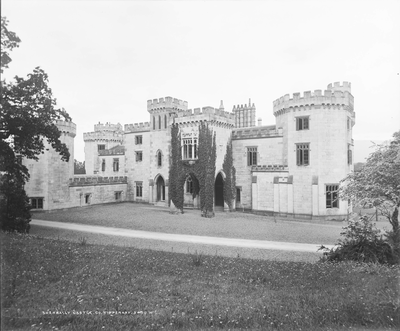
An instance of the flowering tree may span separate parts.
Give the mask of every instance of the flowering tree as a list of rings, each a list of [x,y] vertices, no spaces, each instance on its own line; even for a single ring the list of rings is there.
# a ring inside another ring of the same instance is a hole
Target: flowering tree
[[[359,172],[350,173],[342,182],[343,184],[339,193],[341,199],[349,199],[362,205],[371,204],[375,206],[382,216],[387,218],[392,226],[392,230],[389,236],[393,241],[394,246],[398,251],[400,247],[399,213],[400,203],[400,131],[393,133],[393,140],[389,144],[378,145],[375,151],[368,158],[366,162]]]

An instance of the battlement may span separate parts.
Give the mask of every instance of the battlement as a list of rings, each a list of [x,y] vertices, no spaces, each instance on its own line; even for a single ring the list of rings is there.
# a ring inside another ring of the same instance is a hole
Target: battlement
[[[250,110],[255,109],[255,105],[254,102],[251,106],[250,104],[248,105],[244,104],[243,106],[243,104],[239,105],[239,103],[236,107],[234,104],[233,109],[232,111],[235,112],[242,110]]]
[[[328,91],[329,90],[336,91],[349,91],[347,92],[351,93],[351,83],[349,82],[344,81],[342,85],[338,82],[333,83],[333,86],[332,83],[327,86]]]
[[[177,119],[183,117],[193,116],[214,115],[225,118],[229,119],[233,119],[235,118],[235,114],[225,111],[224,110],[207,106],[207,107],[198,108],[194,108],[194,110],[190,109],[186,110],[178,111]]]
[[[137,132],[150,131],[150,122],[140,122],[142,123],[127,124],[126,123],[124,127],[125,133],[130,132]]]
[[[98,131],[93,132],[83,133],[83,137],[85,142],[88,141],[111,141],[122,142],[123,138],[123,134],[118,132]]]
[[[237,128],[232,131],[232,139],[235,140],[245,139],[264,138],[279,137],[283,135],[283,131],[281,127],[277,129],[275,125],[272,125],[268,126],[262,126],[242,128],[239,129]]]
[[[150,111],[161,109],[170,108],[177,110],[187,110],[188,105],[187,101],[185,101],[178,99],[170,97],[164,97],[166,98],[162,98],[150,100],[147,101],[147,110]]]
[[[70,137],[75,137],[76,135],[76,124],[72,122],[63,121],[61,120],[57,120],[56,123],[56,125],[60,132],[72,136]]]
[[[122,130],[122,126],[120,123],[116,124],[113,124],[108,122],[104,124],[100,123],[94,125],[94,131],[104,131],[117,132],[121,132]]]
[[[343,86],[338,83],[334,83],[333,88],[331,83],[328,85],[328,89],[323,92],[322,94],[322,90],[314,90],[314,92],[308,91],[303,92],[303,96],[299,93],[293,93],[292,99],[289,94],[287,94],[278,99],[273,102],[273,112],[275,116],[279,115],[279,111],[283,109],[294,107],[304,106],[327,105],[339,105],[348,106],[349,110],[353,111],[354,107],[354,98],[351,94],[350,90],[351,84],[348,82],[343,82]]]
[[[69,186],[88,186],[99,185],[116,184],[118,183],[123,184],[127,183],[127,177],[125,176],[106,177],[98,176],[74,176],[74,178],[70,178],[69,181]]]

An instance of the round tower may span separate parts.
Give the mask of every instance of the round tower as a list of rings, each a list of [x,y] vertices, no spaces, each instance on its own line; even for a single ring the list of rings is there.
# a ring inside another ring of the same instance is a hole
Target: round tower
[[[273,102],[273,112],[276,118],[276,126],[283,129],[283,163],[288,165],[290,173],[293,177],[294,197],[302,197],[298,201],[294,201],[295,214],[310,214],[317,216],[330,216],[347,215],[347,201],[333,202],[327,198],[335,196],[334,190],[338,187],[340,182],[353,168],[353,149],[352,128],[355,123],[354,98],[351,93],[351,84],[348,82],[328,84],[326,91],[319,90],[303,92],[303,96],[299,93],[293,93],[292,98],[288,93]],[[308,191],[313,193],[310,195],[304,195]],[[327,207],[330,202],[331,206]]]

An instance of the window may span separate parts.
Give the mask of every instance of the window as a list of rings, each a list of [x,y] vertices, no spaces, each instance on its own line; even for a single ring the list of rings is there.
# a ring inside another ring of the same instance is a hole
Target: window
[[[296,117],[296,129],[297,131],[302,130],[308,130],[309,128],[309,117]]]
[[[248,147],[247,150],[247,154],[248,166],[257,165],[257,147]]]
[[[167,115],[164,115],[164,120],[165,128],[167,128],[168,121],[167,120]]]
[[[102,166],[101,166],[103,173],[105,171],[106,167],[106,160],[104,159],[102,159]]]
[[[135,136],[135,144],[137,145],[142,144],[142,135],[137,135],[139,136]]]
[[[241,188],[238,188],[237,186],[236,191],[236,203],[240,203],[241,201]]]
[[[351,165],[352,163],[352,153],[351,146],[349,143],[348,148],[348,152],[347,150],[348,158],[348,165]]]
[[[155,130],[155,116],[153,116],[153,130]]]
[[[91,194],[85,194],[85,204],[90,204],[91,202]]]
[[[122,191],[118,191],[116,192],[115,193],[115,200],[117,201],[121,201],[122,193]]]
[[[143,159],[143,155],[142,151],[137,151],[136,154],[136,162],[141,162]]]
[[[191,177],[189,176],[186,181],[186,193],[191,193],[192,195],[193,191],[193,182]]]
[[[183,139],[183,159],[197,159],[197,138],[191,138],[189,139]]]
[[[303,143],[299,144],[296,144],[297,165],[302,166],[309,165],[309,156],[310,154],[309,143]]]
[[[162,155],[161,151],[158,151],[157,154],[157,166],[160,167],[162,166]]]
[[[347,118],[347,130],[350,130],[351,128],[351,120],[348,116]]]
[[[161,116],[158,116],[159,128],[160,130],[161,128]]]
[[[98,151],[105,150],[105,145],[103,144],[99,144],[98,147]]]
[[[114,158],[113,161],[113,170],[114,172],[118,172],[119,170],[119,158]]]
[[[139,181],[141,182],[137,181],[136,184],[136,197],[142,197],[143,189],[143,182]]]
[[[338,208],[339,206],[338,192],[339,186],[338,184],[328,184],[330,185],[326,185],[326,208]]]
[[[30,198],[31,202],[31,205],[32,209],[43,209],[43,198]]]

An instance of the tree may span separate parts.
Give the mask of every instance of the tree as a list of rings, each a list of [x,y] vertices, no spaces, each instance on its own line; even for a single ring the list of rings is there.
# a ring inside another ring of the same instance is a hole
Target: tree
[[[86,174],[85,167],[85,162],[81,162],[75,159],[74,160],[74,174]]]
[[[233,207],[233,202],[236,197],[236,170],[233,164],[232,142],[231,139],[227,142],[226,154],[224,158],[223,169],[226,176],[224,186],[224,200],[227,204],[229,206],[229,210],[232,211],[234,206]]]
[[[26,201],[26,194],[22,187],[29,178],[28,169],[22,164],[21,157],[37,160],[39,155],[44,153],[44,140],[45,138],[60,155],[62,160],[68,161],[70,156],[67,146],[60,141],[60,132],[56,125],[56,120],[71,121],[70,115],[63,109],[58,109],[51,90],[48,85],[48,75],[38,67],[26,78],[15,77],[15,81],[11,82],[1,81],[0,135],[0,170],[2,174],[0,191],[0,195],[2,200],[1,207],[2,220],[3,224],[13,222],[19,217],[30,219],[30,214],[26,206],[18,211],[17,216],[13,206],[18,206],[18,199]],[[7,21],[3,16],[1,22],[1,69],[6,68],[11,60],[9,53],[13,48],[17,47],[20,40],[15,33],[7,29]],[[17,192],[21,193],[19,198]]]
[[[371,153],[366,162],[359,172],[350,173],[343,181],[339,193],[341,199],[348,199],[361,205],[369,204],[375,206],[380,214],[387,218],[393,228],[387,235],[392,246],[397,255],[400,253],[399,206],[400,208],[400,131],[393,133],[393,140],[389,143],[381,145],[377,145],[375,152]]]

